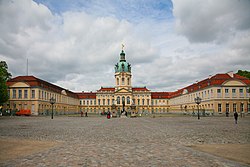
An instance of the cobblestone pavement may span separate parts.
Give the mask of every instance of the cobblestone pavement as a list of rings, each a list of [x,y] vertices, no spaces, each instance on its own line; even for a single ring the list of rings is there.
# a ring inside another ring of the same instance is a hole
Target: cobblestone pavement
[[[0,166],[20,166],[24,167],[31,166],[37,166],[41,167],[46,166],[116,166],[114,167],[123,166],[141,166],[192,167],[201,166],[210,167],[229,166],[227,167],[249,166],[249,165],[230,160],[192,149],[187,146],[199,144],[214,144],[235,143],[250,144],[250,117],[239,119],[239,123],[236,126],[232,117],[203,117],[199,120],[194,117],[185,117],[137,118],[114,118],[109,120],[104,117],[72,117],[60,116],[53,119],[49,117],[10,117],[0,118],[0,137],[6,137],[18,139],[25,139],[53,141],[62,142],[57,146],[41,152],[7,161],[0,162]]]

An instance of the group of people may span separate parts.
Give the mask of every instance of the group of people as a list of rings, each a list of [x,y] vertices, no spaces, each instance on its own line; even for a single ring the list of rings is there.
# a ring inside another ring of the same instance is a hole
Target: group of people
[[[238,122],[238,114],[239,113],[235,112],[234,113],[235,124],[239,123]],[[107,119],[110,119],[111,117],[111,113],[109,110],[107,114]],[[85,117],[88,117],[88,113],[86,111],[85,113]],[[83,117],[83,113],[81,110],[81,117]],[[229,113],[226,113],[227,118],[229,115]],[[128,113],[124,113],[126,114]],[[128,115],[126,115],[126,116],[127,116]]]

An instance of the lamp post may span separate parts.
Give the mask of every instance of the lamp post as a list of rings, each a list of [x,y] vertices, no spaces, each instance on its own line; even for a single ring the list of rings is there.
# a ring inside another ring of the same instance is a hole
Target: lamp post
[[[56,99],[52,97],[51,99],[50,97],[50,103],[52,106],[52,110],[51,119],[53,119],[53,106],[55,103]]]
[[[249,87],[247,92],[248,94],[248,110],[247,112],[249,115],[250,111],[250,87]]]
[[[200,97],[196,97],[195,100],[196,105],[197,103],[198,111],[198,119],[200,119],[199,112],[199,104],[200,104],[202,99]]]

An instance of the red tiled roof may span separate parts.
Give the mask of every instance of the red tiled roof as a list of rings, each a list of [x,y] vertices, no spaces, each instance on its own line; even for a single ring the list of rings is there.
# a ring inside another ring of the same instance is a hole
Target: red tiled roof
[[[79,99],[95,99],[96,97],[96,93],[94,92],[83,92],[79,93],[75,93],[77,94]]]
[[[131,89],[133,90],[131,91],[150,91],[145,87],[135,87]]]
[[[172,92],[151,92],[151,99],[166,99],[170,98],[170,96]]]
[[[16,83],[17,82],[23,82],[29,85],[31,86],[29,87],[39,87],[44,88],[51,91],[58,93],[60,93],[64,90],[65,90],[68,96],[72,97],[77,98],[77,95],[74,93],[66,89],[60,87],[56,85],[50,83],[46,81],[40,79],[33,76],[20,76],[13,78],[7,81],[7,86],[10,86]]]
[[[96,92],[103,91],[113,91],[114,93],[115,89],[116,88],[110,87],[101,87],[101,89],[100,89]]]
[[[248,78],[241,76],[237,74],[233,74],[233,79],[230,75],[226,73],[224,74],[217,74],[209,78],[207,78],[197,83],[195,83],[184,88],[178,90],[172,93],[171,98],[176,97],[182,95],[184,90],[186,89],[189,92],[187,93],[198,91],[196,90],[203,89],[212,85],[221,85],[227,81],[234,80],[238,80],[246,84],[246,85],[250,85],[250,80]]]
[[[114,93],[115,89],[116,88],[108,87],[100,87],[102,88],[97,91],[97,92],[102,91],[113,91]],[[135,87],[131,89],[133,90],[131,91],[150,91],[145,87]]]

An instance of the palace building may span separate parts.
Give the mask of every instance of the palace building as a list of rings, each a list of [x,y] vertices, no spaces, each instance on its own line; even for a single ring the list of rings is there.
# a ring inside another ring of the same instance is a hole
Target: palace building
[[[155,113],[179,112],[188,113],[193,113],[197,111],[197,105],[194,99],[198,97],[202,99],[201,103],[199,107],[202,111],[215,114],[228,112],[231,113],[235,111],[245,113],[250,113],[250,95],[249,91],[250,85],[250,80],[244,77],[237,75],[232,72],[221,74],[217,74],[201,81],[172,92],[153,92],[146,87],[133,87],[132,82],[132,67],[126,60],[125,53],[123,49],[120,54],[120,61],[115,65],[114,84],[116,86],[110,87],[102,87],[95,92],[73,92],[32,76],[19,76],[9,80],[7,83],[9,95],[9,101],[5,107],[12,109],[29,109],[33,115],[47,115],[51,110],[50,98],[55,98],[54,110],[56,114],[65,114],[85,112],[100,114],[110,111],[114,114],[119,114],[123,112],[144,114]]]

